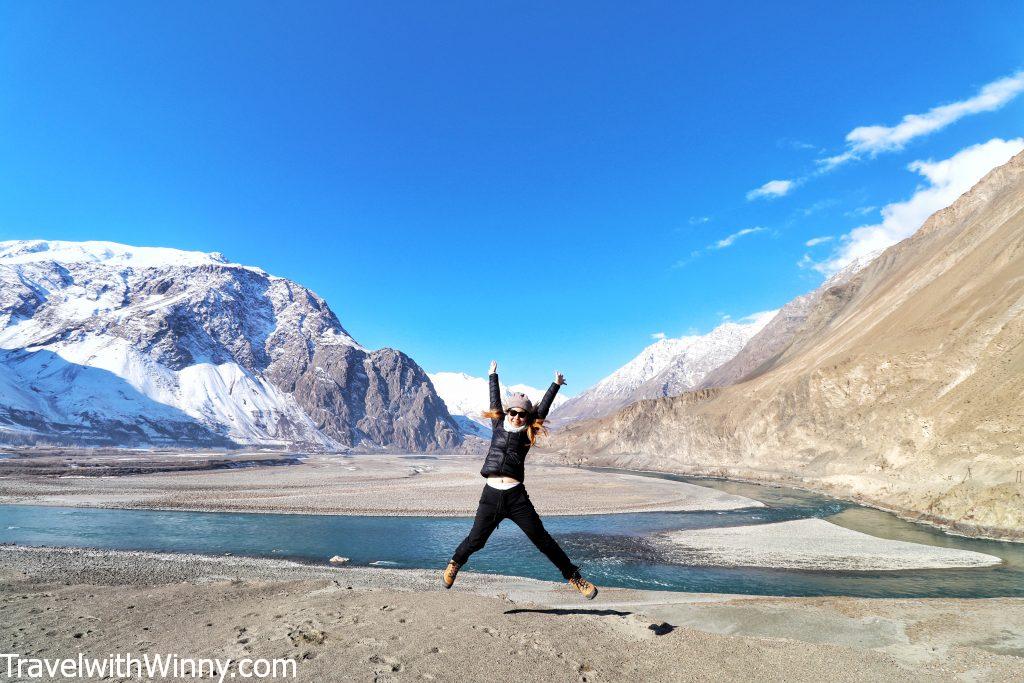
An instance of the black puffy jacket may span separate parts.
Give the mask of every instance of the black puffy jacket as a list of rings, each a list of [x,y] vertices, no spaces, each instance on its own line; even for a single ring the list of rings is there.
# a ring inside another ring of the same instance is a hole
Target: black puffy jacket
[[[507,432],[504,427],[504,417],[497,373],[489,375],[490,410],[495,410],[502,414],[500,418],[492,419],[492,439],[481,472],[481,476],[506,476],[514,478],[520,482],[524,481],[524,465],[526,456],[531,447],[526,428],[518,432]],[[558,383],[552,383],[539,403],[534,410],[533,419],[545,419],[559,388]]]

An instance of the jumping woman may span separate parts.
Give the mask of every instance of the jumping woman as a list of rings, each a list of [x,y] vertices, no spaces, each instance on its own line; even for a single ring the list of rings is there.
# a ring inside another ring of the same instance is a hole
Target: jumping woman
[[[441,578],[446,589],[452,587],[459,569],[468,561],[471,554],[483,548],[491,534],[503,519],[508,518],[518,525],[543,554],[556,566],[572,587],[588,599],[593,599],[599,590],[581,576],[579,570],[546,530],[523,485],[525,457],[539,434],[546,432],[543,423],[560,386],[566,384],[563,375],[558,372],[536,409],[525,394],[513,393],[506,409],[502,407],[496,361],[491,361],[489,373],[490,410],[483,415],[492,422],[492,439],[480,474],[487,479],[480,499],[472,529],[456,550]]]

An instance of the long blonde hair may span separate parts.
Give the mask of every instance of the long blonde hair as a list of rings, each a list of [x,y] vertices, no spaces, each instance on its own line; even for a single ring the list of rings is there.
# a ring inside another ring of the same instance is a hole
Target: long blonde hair
[[[526,430],[532,448],[536,443],[536,439],[540,436],[547,436],[548,430],[544,425],[545,420],[533,417],[527,424]],[[481,414],[483,418],[490,419],[504,420],[504,413],[500,411],[491,409]]]

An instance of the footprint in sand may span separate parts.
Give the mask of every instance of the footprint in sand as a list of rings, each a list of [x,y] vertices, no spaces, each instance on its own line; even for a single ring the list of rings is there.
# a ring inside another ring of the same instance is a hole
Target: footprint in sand
[[[597,672],[586,663],[582,663],[577,668],[577,673],[579,674],[581,683],[592,683],[597,680],[596,676]]]
[[[384,642],[372,637],[368,637],[366,638],[361,638],[356,641],[356,645],[369,647],[370,648],[377,648],[386,647],[387,643]]]
[[[404,668],[402,662],[398,659],[377,654],[374,654],[369,657],[369,661],[373,664],[380,666],[374,668],[374,673],[391,672],[400,672]]]
[[[320,645],[324,644],[328,635],[310,620],[305,620],[302,624],[295,626],[288,625],[289,630],[287,635],[294,647],[298,647],[304,644],[311,644]]]
[[[248,643],[252,642],[249,634],[248,636],[248,628],[244,626],[236,626],[234,627],[236,638],[236,644],[241,645],[244,652],[248,653],[252,652],[252,646]]]

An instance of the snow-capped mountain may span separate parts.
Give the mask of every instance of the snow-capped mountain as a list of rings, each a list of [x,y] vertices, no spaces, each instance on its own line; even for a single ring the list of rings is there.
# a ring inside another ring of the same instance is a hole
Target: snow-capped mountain
[[[438,394],[445,403],[449,411],[465,433],[489,439],[491,435],[490,422],[480,416],[488,409],[489,395],[489,380],[485,377],[476,377],[460,372],[427,373]],[[542,398],[548,387],[541,389],[522,384],[507,386],[502,383],[500,386],[505,400],[513,392],[525,393],[536,404]],[[555,397],[552,411],[570,399],[563,394],[564,386]]]
[[[395,349],[366,350],[348,334],[324,300],[304,287],[256,268],[229,262],[219,254],[107,243],[28,240],[0,243],[0,438],[78,443],[211,445],[256,444],[342,449],[356,447],[431,450],[458,446],[462,436],[422,369],[409,357]]]
[[[661,339],[647,347],[632,360],[579,395],[570,399],[552,413],[553,422],[563,423],[607,415],[637,400],[677,395],[695,387],[711,372],[734,357],[755,334],[760,331],[778,311],[770,311],[752,315],[740,322],[725,322],[706,334]]]
[[[823,302],[830,298],[836,305],[845,299],[844,291],[855,277],[885,250],[877,250],[855,259],[831,276],[816,289],[795,298],[783,306],[769,322],[761,328],[735,356],[707,374],[697,386],[699,388],[728,386],[743,381],[765,371],[801,338],[811,340],[817,335],[820,326],[828,320],[827,316],[818,315],[814,320],[807,320],[815,310],[824,310]]]

